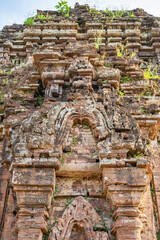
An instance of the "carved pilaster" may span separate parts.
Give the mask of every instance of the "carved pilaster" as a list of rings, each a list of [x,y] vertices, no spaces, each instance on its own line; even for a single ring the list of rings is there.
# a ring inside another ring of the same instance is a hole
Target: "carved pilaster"
[[[12,182],[14,186],[14,190],[16,193],[17,199],[17,203],[20,209],[17,215],[17,219],[16,230],[18,233],[18,240],[23,240],[21,239],[30,240],[32,239],[37,240],[42,240],[42,233],[47,231],[47,227],[45,219],[48,215],[47,210],[50,207],[51,199],[53,192],[54,186],[55,172],[54,168],[22,168],[18,167],[13,169],[13,175]]]
[[[108,198],[109,196],[115,209],[113,216],[115,222],[113,226],[112,231],[116,234],[117,240],[125,240],[123,239],[132,240],[141,240],[142,223],[139,218],[141,212],[138,207],[142,199],[143,193],[145,189],[147,184],[149,183],[149,179],[146,173],[146,168],[141,168],[127,167],[125,168],[107,168],[103,169],[104,192],[105,190]]]

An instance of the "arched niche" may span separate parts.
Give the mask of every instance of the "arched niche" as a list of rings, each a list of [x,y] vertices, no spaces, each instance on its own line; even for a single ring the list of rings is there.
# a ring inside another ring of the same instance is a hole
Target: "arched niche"
[[[102,224],[102,220],[94,209],[88,201],[86,201],[83,197],[79,196],[67,207],[62,216],[62,218],[57,219],[57,226],[53,227],[50,235],[49,240],[68,240],[75,239],[78,235],[78,239],[85,240],[108,240],[109,238],[107,232],[105,232],[105,227],[103,223]]]
[[[56,134],[55,139],[55,146],[60,147],[62,151],[61,162],[61,166],[63,162],[64,163],[95,163],[99,162],[99,156],[98,143],[106,138],[110,134],[110,130],[107,124],[107,117],[102,109],[98,109],[95,105],[90,105],[90,107],[84,106],[75,106],[71,108],[65,108],[60,111],[57,117],[55,124],[55,130]]]
[[[63,148],[66,144],[66,143],[70,130],[74,125],[75,122],[78,121],[82,123],[87,122],[90,126],[93,132],[94,137],[98,139],[98,141],[100,141],[106,138],[110,133],[110,128],[108,125],[108,119],[104,109],[103,106],[98,107],[94,104],[91,104],[87,106],[87,104],[85,105],[81,105],[70,107],[72,106],[66,106],[60,110],[57,116],[57,118],[55,122],[55,133],[56,131],[55,138],[55,145],[63,145]]]

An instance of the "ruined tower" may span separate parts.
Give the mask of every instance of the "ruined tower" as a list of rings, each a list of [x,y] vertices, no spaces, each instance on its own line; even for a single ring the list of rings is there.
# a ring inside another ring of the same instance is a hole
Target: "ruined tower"
[[[0,207],[0,240],[67,240],[72,239],[91,240],[153,240],[160,239],[159,229],[160,217],[160,170],[159,147],[160,139],[159,135],[160,121],[160,80],[159,76],[160,46],[160,20],[139,9],[133,11],[100,11],[76,4],[74,9],[70,10],[68,16],[55,11],[38,11],[36,16],[30,24],[5,26],[0,34]]]

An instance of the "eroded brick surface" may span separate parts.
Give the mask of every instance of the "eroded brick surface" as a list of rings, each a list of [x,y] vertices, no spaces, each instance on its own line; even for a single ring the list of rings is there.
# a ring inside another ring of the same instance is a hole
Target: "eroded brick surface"
[[[125,240],[155,240],[159,235],[160,213],[160,187],[159,130],[160,126],[159,87],[160,35],[159,20],[140,9],[133,10],[135,17],[129,17],[129,13],[125,12],[123,16],[111,18],[108,12],[90,10],[89,6],[76,4],[68,17],[53,11],[37,11],[47,19],[36,19],[32,25],[14,25],[4,27],[0,35],[0,216],[1,220],[0,231],[0,239],[5,240],[59,240],[64,239]]]

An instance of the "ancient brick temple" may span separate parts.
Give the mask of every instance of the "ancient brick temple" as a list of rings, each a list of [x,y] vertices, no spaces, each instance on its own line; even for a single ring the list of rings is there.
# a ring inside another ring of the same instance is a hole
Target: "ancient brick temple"
[[[160,240],[159,226],[160,222],[160,160],[159,156],[160,102],[160,20],[148,14],[141,9],[134,10],[134,17],[127,15],[111,17],[107,12],[92,10],[88,6],[76,4],[74,9],[70,11],[69,17],[54,11],[38,11],[38,15],[43,13],[44,19],[37,19],[30,25],[14,25],[4,27],[0,35],[0,221],[0,240],[7,240],[113,240]]]

